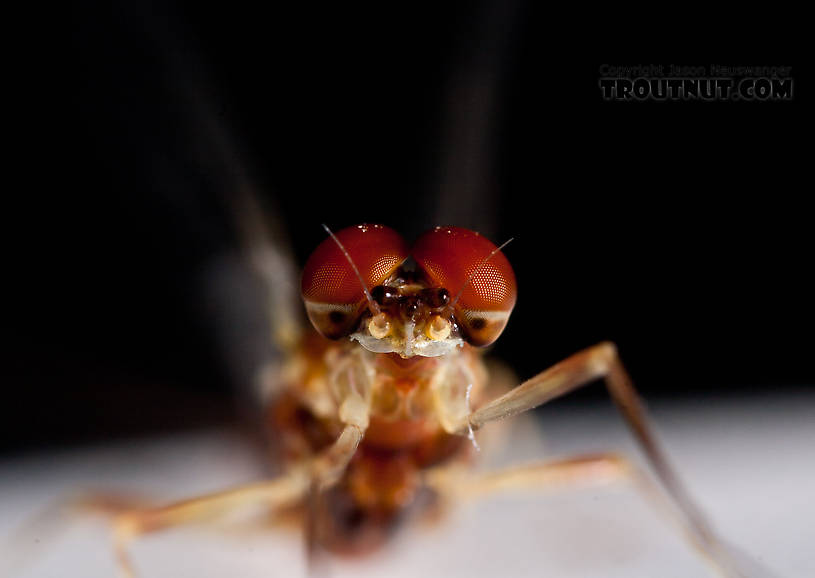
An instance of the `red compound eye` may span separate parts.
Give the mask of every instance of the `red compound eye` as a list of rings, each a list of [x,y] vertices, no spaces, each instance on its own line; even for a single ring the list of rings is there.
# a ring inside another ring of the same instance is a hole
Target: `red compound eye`
[[[458,299],[455,303],[455,314],[468,342],[476,346],[485,346],[495,341],[503,330],[516,301],[516,281],[512,267],[501,251],[496,252],[496,246],[478,233],[458,227],[438,227],[420,236],[412,250],[412,255],[433,285],[447,289],[452,300]]]
[[[301,292],[310,320],[318,331],[328,338],[335,339],[345,336],[352,331],[366,302],[363,288],[349,261],[336,241],[330,237],[322,242],[310,256],[304,268],[301,285]],[[408,248],[399,234],[385,226],[364,224],[346,228],[336,233],[336,237],[347,251],[360,273],[369,290],[385,281],[408,256]]]

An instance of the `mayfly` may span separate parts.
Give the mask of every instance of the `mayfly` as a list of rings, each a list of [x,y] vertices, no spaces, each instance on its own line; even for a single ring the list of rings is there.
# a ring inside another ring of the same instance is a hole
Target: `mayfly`
[[[724,576],[739,576],[722,544],[681,485],[652,432],[648,418],[612,343],[601,342],[522,382],[497,393],[495,373],[489,373],[480,352],[501,336],[516,302],[516,279],[504,251],[480,234],[454,226],[432,229],[409,244],[395,231],[382,225],[359,225],[329,233],[305,264],[300,289],[313,330],[297,332],[296,308],[281,292],[272,291],[274,322],[288,355],[277,373],[276,395],[266,398],[266,422],[279,445],[285,471],[279,477],[159,507],[132,507],[116,513],[113,522],[116,557],[124,574],[135,575],[139,560],[129,552],[134,541],[149,533],[214,517],[247,505],[257,505],[282,516],[298,512],[305,521],[312,559],[322,550],[367,551],[381,544],[408,510],[424,505],[423,496],[480,496],[506,489],[554,487],[625,480],[669,511],[683,534]],[[158,14],[153,25],[140,18],[116,17],[133,29],[118,35],[106,27],[103,37],[122,37],[132,52],[160,62],[161,93],[174,97],[170,112],[157,116],[162,140],[190,143],[192,151],[167,156],[157,148],[155,165],[164,167],[165,158],[193,159],[194,173],[230,200],[256,265],[272,285],[295,275],[275,244],[255,243],[261,213],[251,200],[255,187],[242,153],[223,124],[225,106],[211,98],[203,67],[181,35],[184,26],[168,26],[155,6],[143,13]],[[516,415],[598,380],[603,380],[647,458],[653,477],[619,454],[580,456],[484,474],[470,468],[486,433],[500,420]],[[471,185],[489,182],[490,148],[484,137],[497,132],[489,113],[499,108],[501,48],[510,10],[500,14],[484,5],[482,18],[489,36],[462,47],[462,71],[452,70],[445,129],[442,194],[438,195],[438,221],[473,224],[480,219],[461,216],[461,207],[489,216]],[[140,84],[144,80],[113,56],[110,68]],[[129,105],[139,101],[136,90],[126,101],[127,128],[135,128]],[[273,91],[295,82],[275,72]],[[250,68],[252,76],[268,68],[269,52],[260,52],[264,65]],[[279,190],[282,196],[310,190],[305,186]],[[333,99],[333,91],[324,92],[321,79],[320,98]],[[272,226],[270,231],[284,236],[283,226]],[[344,206],[358,206],[336,193]],[[308,153],[308,167],[320,166]],[[176,196],[175,179],[166,188]],[[297,119],[297,133],[308,134]],[[200,190],[198,179],[187,189]],[[183,138],[163,138],[179,132]],[[257,369],[247,362],[245,372]]]
[[[576,354],[499,395],[488,396],[489,377],[479,350],[493,343],[504,330],[516,301],[516,281],[512,266],[500,248],[476,232],[453,226],[435,227],[409,245],[395,230],[382,225],[364,224],[329,233],[306,262],[301,279],[301,295],[314,331],[306,332],[291,345],[291,355],[281,371],[282,387],[269,404],[266,421],[275,431],[287,469],[277,478],[156,508],[127,510],[114,518],[116,556],[125,576],[136,575],[127,547],[136,537],[162,529],[204,519],[239,506],[260,505],[277,512],[300,506],[305,515],[309,550],[366,551],[381,543],[406,510],[427,490],[439,496],[463,494],[480,495],[503,489],[556,487],[580,482],[597,483],[626,480],[668,510],[688,540],[722,576],[741,576],[718,538],[681,485],[653,433],[646,412],[612,343],[601,343]],[[611,454],[572,457],[486,474],[475,473],[466,467],[477,450],[476,432],[489,424],[529,410],[596,380],[602,380],[641,448],[654,475],[647,475],[624,456]]]

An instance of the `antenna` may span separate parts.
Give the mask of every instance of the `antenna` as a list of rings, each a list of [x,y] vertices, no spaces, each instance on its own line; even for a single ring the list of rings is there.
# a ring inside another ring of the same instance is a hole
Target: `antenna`
[[[448,308],[453,308],[462,295],[464,290],[471,282],[475,274],[495,255],[499,252],[511,242],[515,239],[512,237],[496,248],[475,268],[464,283],[456,296],[450,304]]]
[[[352,258],[347,250],[337,237],[325,223],[321,225],[339,247],[348,261],[356,275],[361,285],[368,303],[369,308],[374,315],[377,315],[381,313],[379,306],[373,298],[365,282]]]

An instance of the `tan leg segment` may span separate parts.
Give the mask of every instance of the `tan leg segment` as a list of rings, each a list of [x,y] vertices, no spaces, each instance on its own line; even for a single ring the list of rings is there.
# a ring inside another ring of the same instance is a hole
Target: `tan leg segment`
[[[471,429],[476,430],[490,422],[506,418],[531,409],[601,378],[603,379],[612,398],[648,459],[662,486],[672,499],[677,509],[686,520],[684,524],[692,534],[692,539],[713,559],[721,566],[726,576],[738,576],[715,535],[709,525],[680,482],[655,436],[644,406],[619,358],[614,344],[606,342],[582,351],[529,379],[512,390],[473,412],[454,427],[455,433],[466,435]]]
[[[583,455],[548,462],[531,464],[475,476],[463,468],[439,468],[426,473],[425,483],[436,491],[455,500],[477,499],[495,492],[529,489],[540,491],[560,490],[611,484],[622,481],[630,484],[660,512],[676,524],[691,544],[715,569],[727,576],[741,576],[738,572],[728,567],[722,568],[721,562],[712,556],[705,544],[699,543],[693,530],[687,526],[687,521],[663,492],[636,466],[623,456],[610,453]]]
[[[577,456],[565,459],[524,465],[504,470],[475,475],[468,469],[461,467],[438,468],[427,472],[425,479],[426,485],[444,495],[449,495],[455,499],[476,499],[495,492],[529,489],[541,491],[609,484],[621,480],[629,480],[633,477],[634,467],[625,457],[614,454],[599,454],[593,455]]]
[[[181,501],[163,507],[125,511],[117,516],[114,523],[114,538],[116,555],[123,576],[129,578],[136,576],[127,552],[127,545],[138,536],[170,527],[210,519],[239,507],[256,504],[260,504],[271,508],[287,504],[303,498],[312,483],[323,489],[338,480],[356,450],[363,435],[363,430],[354,425],[348,425],[334,444],[310,462],[309,466],[294,471],[279,478]]]

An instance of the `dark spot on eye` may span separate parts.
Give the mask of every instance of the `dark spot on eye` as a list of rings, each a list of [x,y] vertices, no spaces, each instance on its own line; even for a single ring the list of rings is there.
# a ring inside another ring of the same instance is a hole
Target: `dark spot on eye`
[[[476,318],[471,320],[469,324],[472,329],[477,331],[482,329],[486,327],[487,323],[484,318]]]
[[[346,314],[342,312],[338,311],[331,311],[328,316],[331,323],[335,325],[339,325],[343,323],[346,318]]]

